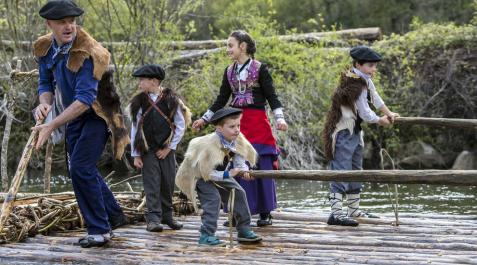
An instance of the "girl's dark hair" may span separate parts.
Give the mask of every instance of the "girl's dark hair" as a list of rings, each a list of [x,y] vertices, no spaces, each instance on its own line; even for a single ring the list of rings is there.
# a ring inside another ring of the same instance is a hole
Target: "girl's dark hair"
[[[244,42],[247,44],[246,52],[249,55],[253,58],[256,51],[256,46],[255,42],[252,38],[246,31],[242,30],[236,30],[238,31],[233,31],[230,35],[230,37],[234,37],[239,43],[240,44]]]

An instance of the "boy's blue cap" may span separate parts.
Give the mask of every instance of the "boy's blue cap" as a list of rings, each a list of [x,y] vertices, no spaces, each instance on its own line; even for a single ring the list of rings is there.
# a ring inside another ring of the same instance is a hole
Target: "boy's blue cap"
[[[160,80],[164,80],[165,76],[165,71],[162,67],[161,65],[155,64],[149,64],[142,66],[133,72],[132,76],[135,77],[139,77],[156,78]]]
[[[373,62],[378,62],[382,60],[381,55],[367,46],[356,46],[350,49],[350,55],[354,60],[358,61]]]
[[[85,11],[78,6],[77,6],[75,2],[71,0],[50,0],[40,9],[39,14],[42,17],[49,20],[58,20],[62,19],[66,17],[76,17],[81,16]]]
[[[215,125],[221,120],[229,116],[233,116],[231,115],[242,113],[242,109],[234,108],[223,108],[214,113],[209,122],[214,125]]]

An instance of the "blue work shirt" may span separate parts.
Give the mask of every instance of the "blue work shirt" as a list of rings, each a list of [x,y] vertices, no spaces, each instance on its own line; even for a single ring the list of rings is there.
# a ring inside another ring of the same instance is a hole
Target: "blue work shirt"
[[[39,95],[45,92],[54,92],[56,86],[60,89],[64,108],[66,108],[76,100],[77,100],[90,107],[96,98],[97,94],[98,80],[95,79],[93,73],[93,63],[91,58],[85,59],[83,65],[77,72],[73,72],[67,68],[69,53],[65,54],[59,54],[53,59],[55,48],[57,48],[56,41],[53,40],[53,47],[50,48],[47,54],[39,59],[39,82],[38,91]]]

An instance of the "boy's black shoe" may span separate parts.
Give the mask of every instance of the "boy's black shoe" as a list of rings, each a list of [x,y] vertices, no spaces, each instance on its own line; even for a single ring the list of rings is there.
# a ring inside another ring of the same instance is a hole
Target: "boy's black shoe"
[[[148,222],[147,225],[146,230],[150,232],[162,232],[163,230],[163,226],[159,223],[161,222],[150,221],[152,222]]]
[[[353,219],[343,215],[335,216],[332,214],[331,213],[327,222],[328,225],[332,225],[351,226],[357,226],[360,224],[355,220]]]
[[[109,222],[112,230],[116,229],[120,227],[128,224],[128,220],[126,216],[123,214],[121,214],[121,215],[109,218]]]
[[[180,230],[183,226],[183,224],[174,220],[170,220],[164,221],[164,220],[160,223],[165,224],[171,228],[171,229],[176,230]]]
[[[109,242],[109,238],[107,238],[103,236],[103,240],[101,241],[96,240],[93,236],[88,235],[84,237],[80,239],[79,239],[78,243],[82,248],[99,247],[103,246]]]
[[[271,214],[267,213],[268,214],[260,214],[260,218],[261,219],[257,220],[257,226],[260,227],[272,225],[272,218]]]

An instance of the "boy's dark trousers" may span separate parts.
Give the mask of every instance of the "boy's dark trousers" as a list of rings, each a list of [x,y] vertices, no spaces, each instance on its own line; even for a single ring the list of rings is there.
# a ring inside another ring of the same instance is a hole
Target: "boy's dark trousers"
[[[146,196],[146,205],[148,210],[146,216],[147,222],[168,222],[173,220],[173,214],[172,199],[175,182],[176,168],[175,151],[171,150],[167,156],[163,159],[158,159],[155,153],[151,151],[142,156],[143,164],[142,172],[144,189]]]
[[[204,233],[208,235],[214,235],[217,229],[217,221],[219,217],[219,213],[221,204],[227,205],[231,189],[235,189],[234,214],[234,218],[236,222],[236,230],[241,233],[250,230],[250,223],[251,217],[246,195],[245,191],[237,182],[234,178],[229,178],[221,181],[205,181],[202,179],[197,180],[196,188],[203,213],[201,217],[202,224],[200,229],[201,233]]]

